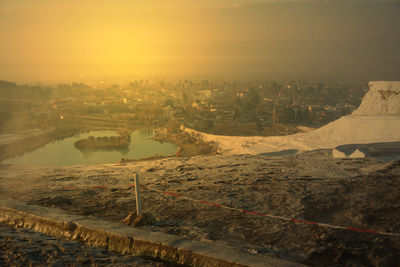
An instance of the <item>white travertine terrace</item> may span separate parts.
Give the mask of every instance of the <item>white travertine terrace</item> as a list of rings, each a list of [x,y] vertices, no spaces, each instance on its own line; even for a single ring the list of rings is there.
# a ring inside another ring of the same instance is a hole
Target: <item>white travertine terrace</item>
[[[369,90],[363,99],[359,107],[351,114],[340,118],[320,128],[313,131],[286,136],[256,137],[241,137],[212,135],[203,133],[190,129],[185,129],[186,132],[197,133],[206,141],[213,141],[218,145],[219,149],[222,154],[255,154],[282,151],[283,150],[296,149],[300,151],[328,148],[334,148],[340,145],[351,144],[363,144],[379,142],[393,142],[400,141],[400,81],[374,81],[369,83]]]

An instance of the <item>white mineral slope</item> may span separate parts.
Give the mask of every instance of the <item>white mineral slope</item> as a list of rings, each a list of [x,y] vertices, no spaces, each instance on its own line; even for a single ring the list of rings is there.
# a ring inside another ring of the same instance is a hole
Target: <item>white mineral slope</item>
[[[374,81],[369,83],[369,90],[364,97],[360,106],[352,113],[313,131],[286,136],[258,137],[260,136],[250,137],[223,136],[207,134],[186,128],[185,131],[198,134],[206,141],[213,141],[218,145],[220,154],[255,154],[273,152],[294,149],[301,151],[335,147],[346,144],[363,144],[379,142],[391,142],[400,141],[400,81]]]

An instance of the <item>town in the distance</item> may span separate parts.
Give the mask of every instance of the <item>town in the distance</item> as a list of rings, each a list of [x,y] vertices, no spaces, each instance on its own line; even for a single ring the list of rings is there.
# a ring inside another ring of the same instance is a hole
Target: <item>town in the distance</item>
[[[303,131],[309,127],[316,128],[352,112],[360,103],[368,88],[367,83],[325,82],[318,82],[302,80],[274,81],[255,80],[249,81],[213,81],[207,80],[197,81],[183,80],[168,82],[158,79],[137,80],[123,85],[100,83],[94,86],[74,82],[55,85],[26,85],[0,80],[0,123],[2,132],[37,128],[41,131],[46,132],[60,128],[94,127],[128,128],[132,125],[154,128],[163,127],[169,128],[183,125],[207,133],[226,135],[258,135],[262,136],[285,135]]]

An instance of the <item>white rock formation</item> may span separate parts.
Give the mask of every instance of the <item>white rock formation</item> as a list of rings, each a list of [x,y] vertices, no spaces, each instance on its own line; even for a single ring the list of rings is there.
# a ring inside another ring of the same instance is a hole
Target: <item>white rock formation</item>
[[[365,158],[366,156],[365,154],[358,149],[356,149],[353,153],[348,156],[348,158]]]
[[[188,132],[197,133],[206,141],[214,141],[219,147],[221,154],[255,154],[273,152],[292,149],[298,149],[299,151],[319,149],[320,148],[334,148],[340,145],[382,142],[393,142],[400,141],[400,81],[387,82],[379,81],[369,83],[369,91],[364,97],[360,106],[352,113],[313,131],[286,136],[258,137],[243,137],[223,136],[206,134],[189,129],[184,129]]]
[[[364,97],[362,102],[358,108],[353,112],[353,115],[374,116],[380,116],[378,115],[387,116],[400,116],[400,82],[390,82],[376,81],[369,83],[369,90]]]
[[[346,154],[345,153],[340,151],[336,149],[334,149],[333,148],[332,153],[333,158],[347,158]]]

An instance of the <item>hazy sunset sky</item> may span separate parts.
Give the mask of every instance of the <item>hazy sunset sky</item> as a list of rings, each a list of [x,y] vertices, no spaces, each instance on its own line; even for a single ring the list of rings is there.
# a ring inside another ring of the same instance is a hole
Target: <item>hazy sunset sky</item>
[[[228,77],[346,79],[400,79],[400,5],[398,1],[301,1],[203,0],[199,1],[181,0],[166,1],[162,0],[131,1],[125,0],[36,0],[0,0],[0,79],[21,82],[45,82],[74,81],[93,82],[104,79],[127,81],[146,76],[177,77]]]

